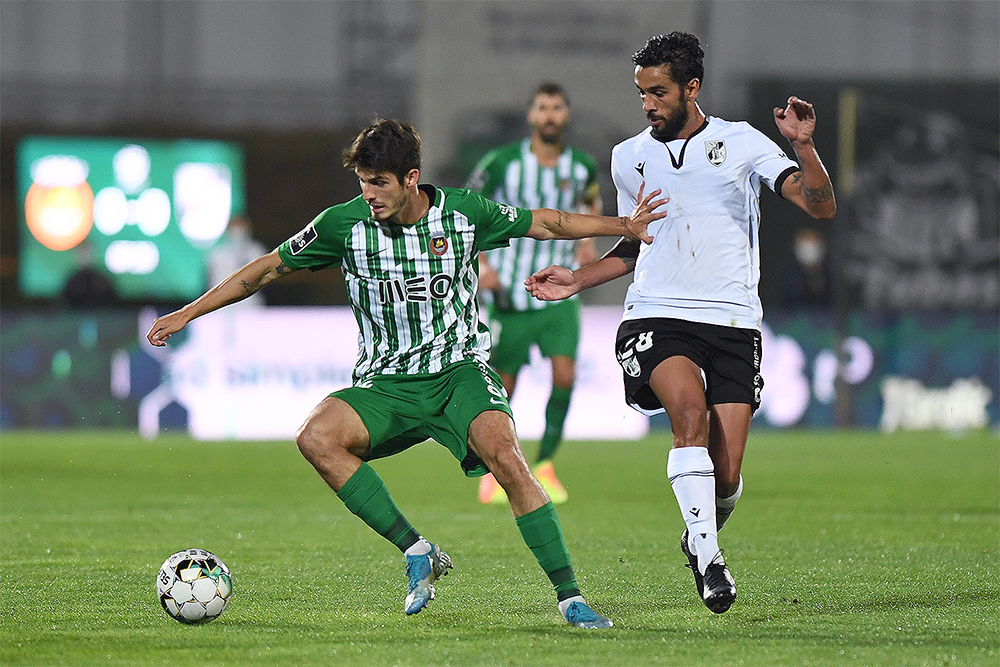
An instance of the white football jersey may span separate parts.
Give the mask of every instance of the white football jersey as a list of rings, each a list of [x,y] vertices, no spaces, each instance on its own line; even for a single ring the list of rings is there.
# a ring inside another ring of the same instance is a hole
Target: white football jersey
[[[668,216],[648,226],[654,243],[641,245],[632,282],[627,291],[623,320],[657,317],[760,330],[763,316],[758,290],[760,272],[758,238],[760,216],[759,195],[762,182],[779,194],[782,181],[800,168],[770,138],[746,123],[708,117],[702,127],[687,139],[660,142],[652,137],[650,128],[613,147],[611,169],[617,191],[618,215],[628,215],[634,209],[640,184],[645,183],[644,195],[658,189],[670,200],[665,206]]]

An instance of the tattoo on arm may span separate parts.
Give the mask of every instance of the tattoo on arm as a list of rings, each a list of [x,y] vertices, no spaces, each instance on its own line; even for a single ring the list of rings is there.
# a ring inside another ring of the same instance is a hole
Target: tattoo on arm
[[[808,204],[823,204],[829,201],[833,198],[833,192],[832,185],[826,185],[816,188],[812,188],[806,187],[802,181],[803,175],[800,170],[791,176],[793,184],[797,186]]]
[[[556,224],[560,230],[564,230],[569,222],[570,216],[568,212],[559,210],[561,211],[557,211],[558,214]]]
[[[276,268],[276,273],[280,276],[288,274],[294,272],[286,266],[282,261]]]
[[[802,187],[802,191],[806,201],[812,204],[823,204],[829,201],[833,198],[833,193],[832,186],[828,185],[817,188],[812,188]]]

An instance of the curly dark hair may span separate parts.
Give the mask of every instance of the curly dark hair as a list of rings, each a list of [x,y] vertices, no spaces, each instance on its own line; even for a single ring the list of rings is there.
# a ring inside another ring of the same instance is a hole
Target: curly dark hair
[[[703,82],[704,68],[703,64],[704,52],[697,37],[693,34],[674,31],[668,34],[651,37],[643,47],[633,55],[632,60],[635,65],[641,67],[652,67],[669,64],[671,77],[675,83],[683,87],[691,80],[696,78]]]
[[[343,152],[342,163],[345,168],[354,169],[363,169],[378,172],[395,173],[400,183],[412,169],[421,169],[421,138],[412,125],[398,121],[377,118],[358,134],[350,147]]]

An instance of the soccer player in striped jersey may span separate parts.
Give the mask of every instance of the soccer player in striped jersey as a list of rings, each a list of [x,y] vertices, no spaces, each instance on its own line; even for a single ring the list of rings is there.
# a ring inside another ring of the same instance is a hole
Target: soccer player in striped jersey
[[[600,260],[575,272],[555,266],[533,275],[526,283],[533,296],[555,300],[634,271],[616,344],[617,357],[623,369],[626,401],[645,414],[668,412],[674,443],[667,459],[667,474],[686,525],[680,544],[705,605],[716,614],[726,612],[736,597],[736,587],[718,545],[718,531],[730,516],[743,489],[740,471],[753,411],[759,406],[762,311],[757,291],[760,272],[758,238],[760,190],[762,183],[816,219],[831,219],[836,211],[832,184],[812,141],[817,121],[812,105],[793,96],[773,113],[779,131],[790,143],[799,161],[791,160],[771,139],[744,122],[731,122],[704,114],[697,102],[703,75],[703,51],[696,36],[678,32],[653,37],[634,55],[635,81],[650,127],[612,149],[612,170],[620,210],[636,200],[640,184],[660,189],[671,199],[667,217],[651,226],[655,241],[644,247],[625,239]]]
[[[272,252],[252,261],[187,306],[154,320],[147,337],[152,346],[162,346],[193,319],[250,296],[266,283],[302,269],[340,268],[345,277],[350,303],[359,324],[359,352],[351,386],[322,399],[300,428],[295,441],[304,456],[351,511],[404,553],[409,584],[404,609],[407,615],[420,612],[435,595],[434,582],[453,566],[448,555],[417,532],[396,506],[382,479],[366,461],[391,456],[429,438],[449,448],[469,477],[492,472],[505,489],[520,533],[555,588],[560,613],[569,624],[585,628],[610,628],[613,622],[589,608],[579,590],[556,511],[527,465],[516,437],[510,409],[497,374],[489,367],[489,330],[479,321],[477,295],[478,252],[506,244],[509,239],[527,235],[539,239],[624,235],[649,241],[645,226],[662,216],[656,191],[642,197],[630,215],[610,218],[546,209],[529,210],[496,203],[470,191],[420,184],[420,138],[410,124],[379,119],[363,130],[344,154],[344,166],[355,171],[363,194],[348,202],[329,208]]]
[[[555,474],[552,460],[561,442],[575,377],[575,362],[580,332],[580,305],[575,297],[558,303],[532,299],[523,288],[525,278],[553,263],[574,268],[596,260],[594,239],[541,241],[523,236],[502,247],[480,254],[480,288],[488,305],[489,321],[493,337],[491,364],[500,376],[509,399],[513,396],[519,369],[528,363],[530,346],[537,345],[543,356],[550,359],[552,371],[552,390],[545,409],[545,427],[532,470],[554,503],[559,504],[568,500],[568,492]],[[530,137],[489,151],[477,164],[467,182],[469,188],[497,202],[525,208],[548,208],[580,211],[598,215],[602,210],[594,157],[564,143],[564,133],[571,116],[568,95],[558,83],[546,82],[537,85],[529,105],[526,118],[533,131]],[[480,479],[479,500],[484,503],[507,503],[503,490],[490,473]]]

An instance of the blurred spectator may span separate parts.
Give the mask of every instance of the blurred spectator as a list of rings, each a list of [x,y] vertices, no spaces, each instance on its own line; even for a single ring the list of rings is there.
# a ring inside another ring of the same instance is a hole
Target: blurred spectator
[[[237,215],[231,219],[226,231],[208,256],[208,282],[210,287],[218,284],[249,262],[267,253],[263,244],[253,238],[251,223],[245,216]],[[244,307],[259,307],[266,304],[262,295],[260,291],[231,306]]]
[[[790,308],[824,308],[832,306],[833,300],[832,278],[827,257],[826,246],[822,236],[814,228],[806,227],[797,232],[794,243],[794,257],[785,270],[782,285],[782,301],[784,306]]]
[[[79,308],[111,307],[121,304],[115,287],[110,276],[98,266],[94,259],[93,248],[85,241],[76,248],[77,269],[67,280],[62,292],[62,299],[68,307]]]

